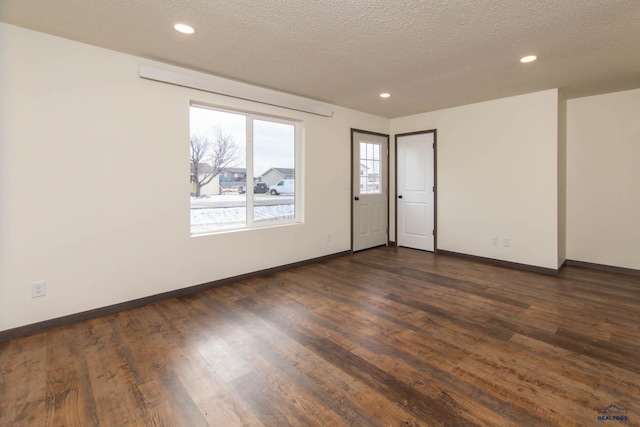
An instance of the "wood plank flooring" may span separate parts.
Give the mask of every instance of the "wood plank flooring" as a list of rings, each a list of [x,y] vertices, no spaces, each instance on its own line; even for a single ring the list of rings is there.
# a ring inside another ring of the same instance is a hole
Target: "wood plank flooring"
[[[640,278],[567,266],[559,278],[480,264],[476,262],[399,248],[378,248],[168,301],[0,343],[0,426],[517,426],[640,425]],[[626,421],[600,421],[597,417],[626,417]]]

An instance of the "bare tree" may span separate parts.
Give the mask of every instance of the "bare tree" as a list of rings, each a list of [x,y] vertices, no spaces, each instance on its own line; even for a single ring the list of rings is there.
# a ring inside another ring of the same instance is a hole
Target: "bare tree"
[[[223,169],[227,168],[234,167],[239,159],[241,153],[240,148],[231,134],[223,132],[221,128],[217,127],[212,130],[211,138],[199,135],[193,135],[190,140],[190,181],[196,185],[195,197],[200,197],[202,187],[210,183]]]

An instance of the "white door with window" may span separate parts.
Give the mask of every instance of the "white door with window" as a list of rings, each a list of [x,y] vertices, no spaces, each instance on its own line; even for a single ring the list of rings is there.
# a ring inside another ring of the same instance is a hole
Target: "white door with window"
[[[353,130],[352,135],[353,169],[352,186],[353,199],[352,204],[352,251],[356,251],[388,244],[388,170],[388,136]]]
[[[429,131],[420,133],[396,136],[397,147],[396,159],[397,181],[397,245],[406,247],[429,251],[434,251],[435,231],[434,225],[435,221],[435,170],[434,166],[435,154],[435,131]]]

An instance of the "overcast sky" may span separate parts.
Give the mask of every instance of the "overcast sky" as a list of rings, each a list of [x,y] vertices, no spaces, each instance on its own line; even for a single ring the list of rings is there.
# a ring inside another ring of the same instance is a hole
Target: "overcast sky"
[[[292,125],[254,119],[254,177],[258,177],[272,167],[287,168],[294,168],[294,126]],[[211,137],[213,128],[219,127],[226,133],[231,134],[244,153],[246,149],[246,116],[198,107],[190,107],[190,123],[191,135],[207,136]],[[246,167],[246,155],[238,161],[237,167]]]

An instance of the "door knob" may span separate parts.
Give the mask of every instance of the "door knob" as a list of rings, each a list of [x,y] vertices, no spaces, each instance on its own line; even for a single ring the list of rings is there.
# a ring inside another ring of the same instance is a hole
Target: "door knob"
[[[399,195],[398,198],[401,199],[404,197],[401,195]]]
[[[360,198],[356,196],[355,198],[354,196],[354,200],[358,201],[359,199]]]

